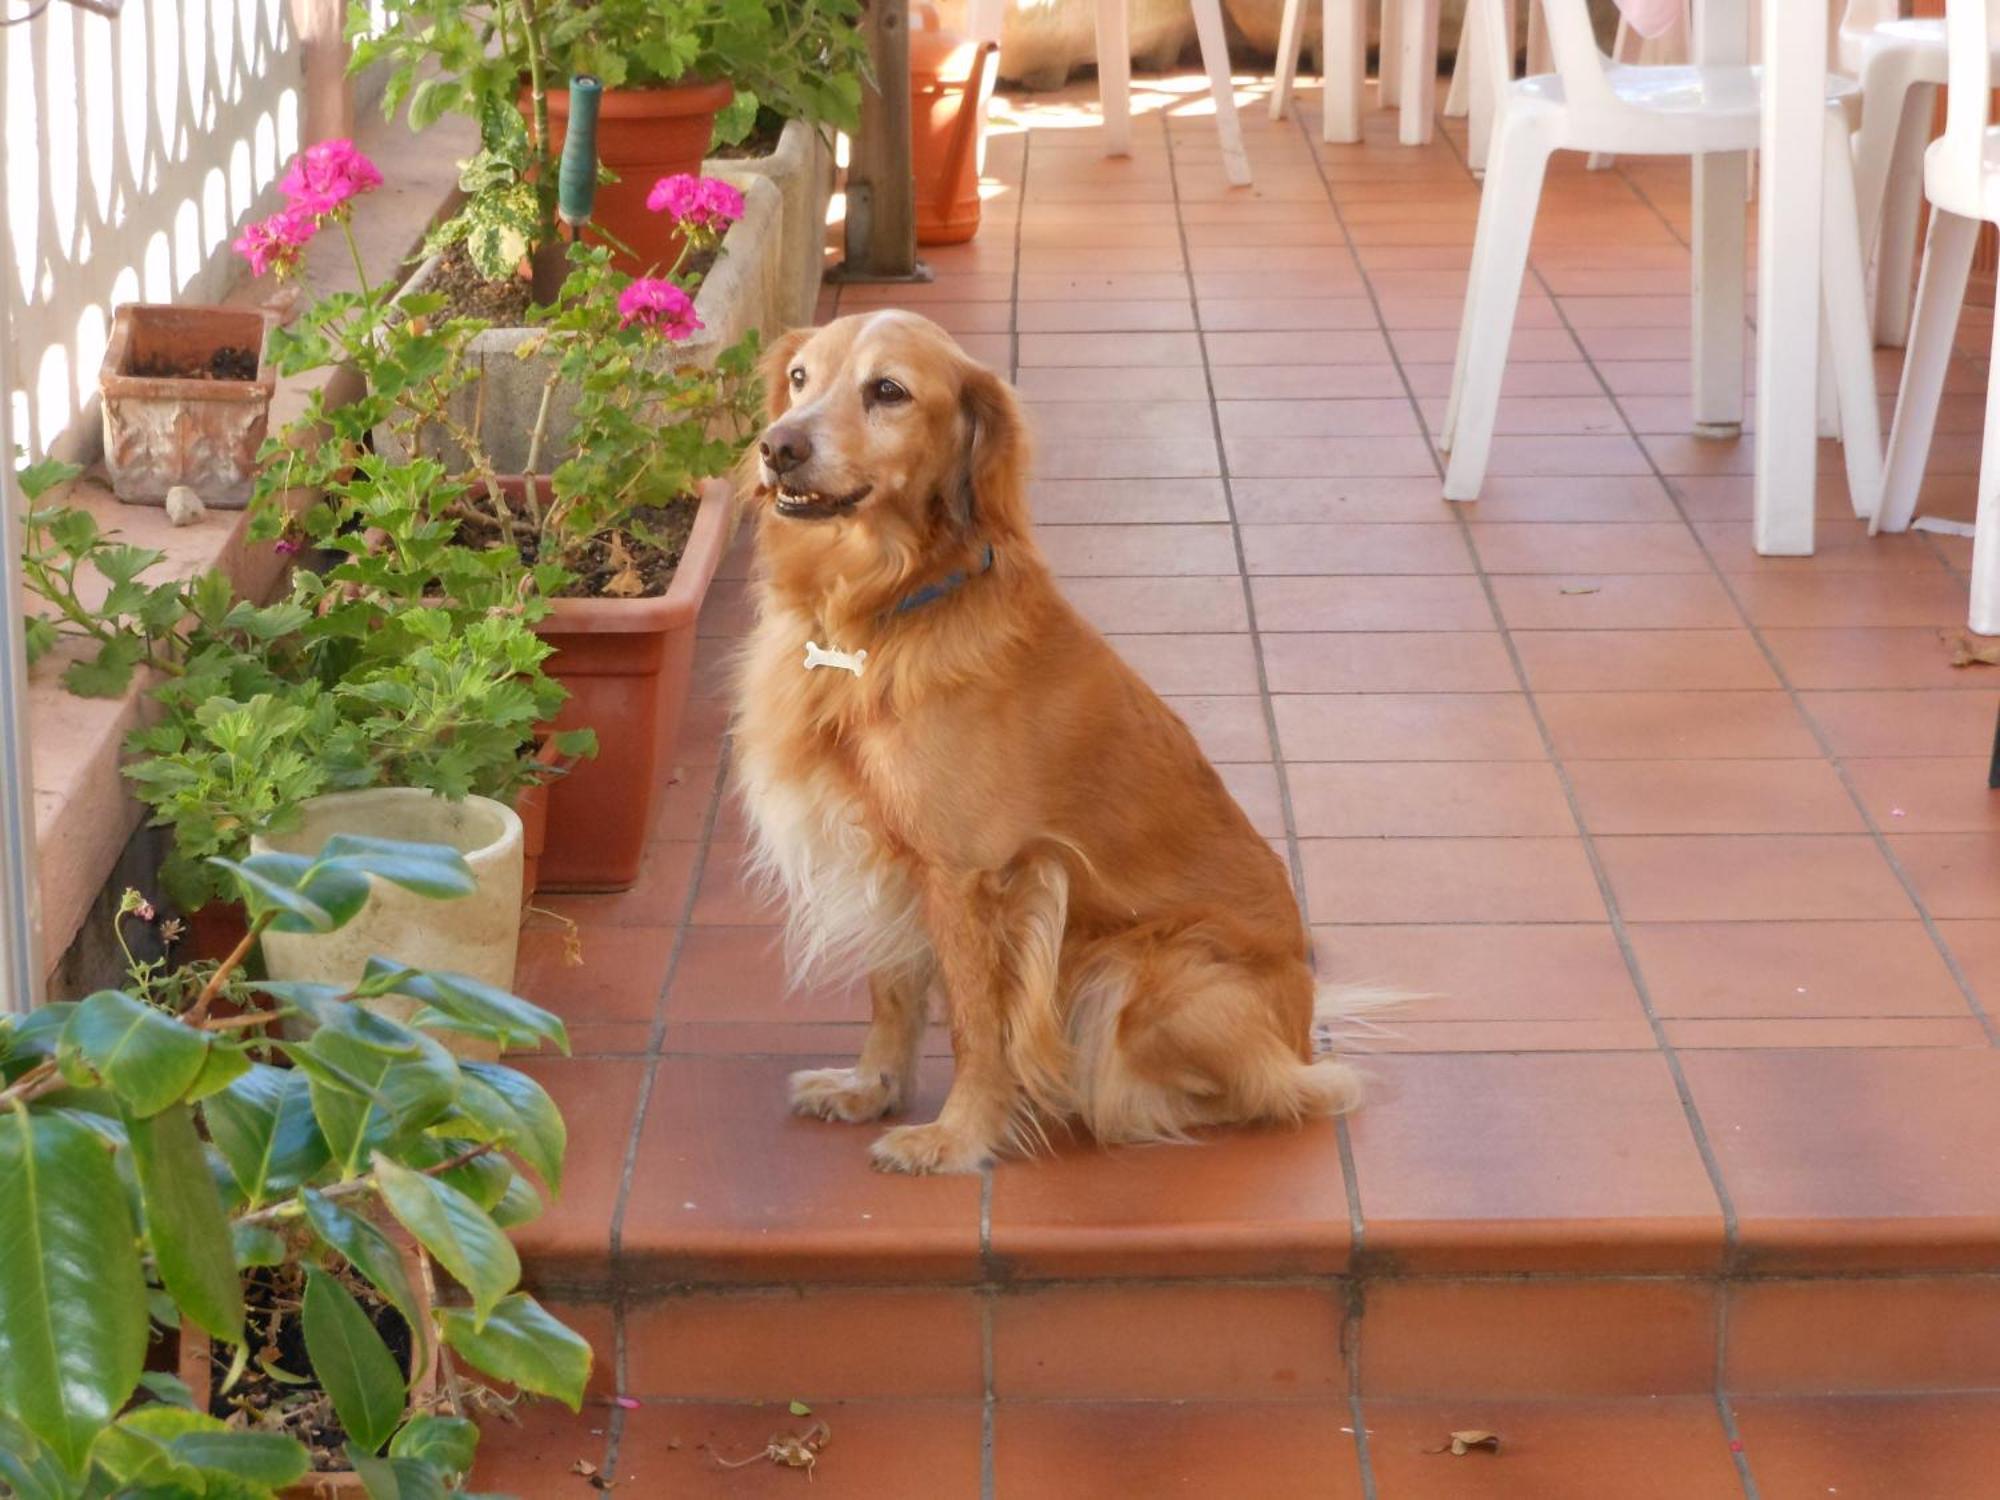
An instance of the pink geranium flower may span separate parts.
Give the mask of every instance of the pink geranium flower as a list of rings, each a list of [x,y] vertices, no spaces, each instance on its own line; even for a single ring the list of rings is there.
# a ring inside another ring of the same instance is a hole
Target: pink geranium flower
[[[254,275],[261,276],[271,269],[283,275],[297,268],[304,247],[316,234],[317,224],[315,218],[295,205],[279,211],[266,219],[247,225],[231,247],[247,260]]]
[[[657,278],[640,278],[630,283],[619,296],[618,307],[621,329],[638,325],[655,329],[674,341],[684,340],[704,327],[687,293],[669,281]]]
[[[678,174],[657,180],[648,197],[647,204],[650,211],[666,213],[680,225],[719,234],[743,217],[745,206],[743,196],[734,186],[718,179]]]
[[[310,146],[296,157],[281,183],[281,189],[293,206],[318,217],[332,213],[355,196],[381,185],[384,178],[369,158],[349,139],[326,140]]]

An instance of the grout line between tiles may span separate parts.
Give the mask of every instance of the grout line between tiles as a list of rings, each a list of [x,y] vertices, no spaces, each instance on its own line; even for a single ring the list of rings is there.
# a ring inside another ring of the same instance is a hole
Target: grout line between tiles
[[[611,1303],[613,1316],[614,1394],[622,1397],[630,1389],[625,1296],[614,1288]],[[619,1456],[628,1412],[621,1404],[614,1402],[609,1417],[601,1472],[604,1478],[615,1483]]]
[[[1749,1460],[1749,1456],[1728,1395],[1719,1383],[1712,1397],[1728,1443],[1729,1452],[1746,1500],[1761,1500],[1759,1489]]]
[[[1310,933],[1311,921],[1301,847],[1285,754],[1281,743],[1254,591],[1236,504],[1228,454],[1217,403],[1218,399],[1193,271],[1193,258],[1182,211],[1178,166],[1167,112],[1159,114],[1179,246],[1193,320],[1221,486],[1244,604],[1246,624],[1256,670],[1258,697],[1271,754],[1285,836],[1286,860],[1302,920]],[[1337,1116],[1334,1122],[1342,1167],[1351,1241],[1350,1256],[1360,1256],[1366,1229],[1346,1118]]]
[[[676,925],[670,954],[657,996],[633,1120],[627,1142],[609,1234],[609,1271],[615,1285],[621,1283],[623,1231],[637,1169],[639,1148],[665,1046],[667,1001],[689,933],[693,928],[692,916],[706,875],[716,827],[728,780],[730,749],[726,734],[705,809],[696,859]]]
[[[1576,789],[1534,692],[1523,661],[1462,509],[1454,506],[1454,519],[1545,752],[1557,778],[1608,917],[1610,928],[1680,1102],[1722,1218],[1725,1271],[1735,1262],[1739,1235],[1735,1207],[1676,1050],[1657,1011],[1597,843],[1586,822]],[[1421,425],[1439,479],[1445,470],[1402,356],[1388,330],[1371,273],[1356,254],[1364,287],[1374,308],[1397,376]],[[1318,147],[1299,120],[1298,125],[1312,152],[1330,205],[1339,218],[1337,194]],[[1456,155],[1457,147],[1447,133],[1439,132],[1447,149]]]

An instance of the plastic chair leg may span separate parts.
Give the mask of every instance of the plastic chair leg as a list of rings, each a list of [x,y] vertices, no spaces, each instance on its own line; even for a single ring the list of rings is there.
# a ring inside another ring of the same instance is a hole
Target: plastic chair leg
[[[1192,0],[1192,8],[1201,54],[1212,92],[1224,174],[1230,183],[1240,186],[1250,185],[1252,175],[1238,117],[1220,0]]]
[[[1303,42],[1303,0],[1285,0],[1276,50],[1272,88],[1269,103],[1269,117],[1275,123],[1283,118],[1291,97]]]
[[[1445,118],[1465,118],[1471,107],[1472,51],[1476,45],[1477,28],[1473,25],[1471,8],[1469,3],[1461,19],[1459,34],[1454,54],[1454,64],[1442,111]]]
[[[1539,134],[1520,130],[1516,117],[1503,112],[1495,133],[1483,192],[1473,259],[1445,425],[1451,451],[1443,491],[1446,500],[1476,500],[1485,475],[1511,339],[1550,150]]]
[[[1362,140],[1362,115],[1366,78],[1366,0],[1323,0],[1322,56],[1325,70],[1322,137],[1329,144],[1353,144]]]
[[[1919,83],[1908,91],[1903,124],[1888,170],[1875,248],[1874,329],[1877,344],[1902,348],[1908,337],[1912,303],[1914,261],[1923,205],[1923,155],[1929,142],[1937,86]]]
[[[1402,74],[1400,64],[1405,0],[1380,0],[1380,23],[1378,43],[1378,105],[1384,109],[1398,106],[1401,96]]]
[[[2000,635],[2000,381],[1989,381],[1986,401],[1970,587],[1969,627],[1975,634]],[[2000,324],[1996,324],[1994,352],[2000,355]]]
[[[1440,29],[1440,0],[1391,0],[1404,6],[1400,64],[1403,74],[1399,105],[1399,141],[1405,145],[1425,145],[1431,141],[1434,124]]]
[[[1882,475],[1881,431],[1866,290],[1865,270],[1855,200],[1855,183],[1845,120],[1836,112],[1827,113],[1827,163],[1822,212],[1822,267],[1824,347],[1837,398],[1837,419],[1853,510],[1858,517],[1871,517],[1879,506]]]
[[[1907,528],[1914,513],[1929,452],[1959,316],[1965,294],[1980,222],[1933,208],[1918,284],[1913,318],[1886,458],[1881,498],[1870,531],[1899,532]],[[1992,407],[1989,403],[1987,423],[1989,435],[1995,430]],[[2000,381],[1989,384],[1989,402],[1992,390],[2000,390]]]
[[[1130,97],[1130,52],[1128,0],[1097,0],[1096,19],[1098,73],[1105,154],[1109,156],[1129,156],[1131,152]]]

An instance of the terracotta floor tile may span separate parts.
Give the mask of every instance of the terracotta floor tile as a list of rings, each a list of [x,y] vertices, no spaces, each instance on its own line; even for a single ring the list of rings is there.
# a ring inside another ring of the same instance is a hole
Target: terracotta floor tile
[[[1375,313],[1369,301],[1361,297],[1319,298],[1274,296],[1238,298],[1203,297],[1200,301],[1201,326],[1208,331],[1288,329],[1358,329],[1375,327]]]
[[[1389,354],[1388,345],[1380,329],[1307,331],[1208,332],[1201,336],[1212,367],[1246,365],[1372,365],[1381,363]],[[1223,226],[1241,233],[1240,226]]]
[[[701,845],[695,841],[654,841],[648,846],[638,882],[628,891],[612,894],[577,894],[537,893],[536,904],[584,926],[632,926],[673,928],[681,921],[694,880]]]
[[[1037,403],[1071,400],[1101,401],[1112,393],[1118,400],[1134,402],[1206,400],[1207,386],[1198,364],[1142,364],[1129,362],[1110,366],[1078,366],[1042,363],[1024,358],[1015,378],[1016,389],[1027,400]]]
[[[1175,1276],[1194,1272],[1235,1275],[1324,1275],[1345,1269],[1351,1243],[1348,1204],[1335,1129],[1330,1122],[1315,1121],[1298,1128],[1221,1131],[1193,1146],[1104,1149],[1086,1140],[1060,1140],[1053,1154],[1025,1170],[996,1173],[991,1202],[991,1251],[1003,1273],[1022,1277]]]
[[[1758,1018],[1964,1016],[1969,1013],[1947,967],[1919,921],[1724,921],[1632,925],[1627,930],[1656,1011],[1667,1017],[1754,1019]]]
[[[1994,1268],[2000,1265],[2000,1169],[1989,1153],[1966,1150],[1967,1141],[1991,1139],[2000,1127],[2000,1052],[1958,1050],[1689,1052],[1681,1061],[1738,1216],[1741,1245],[1755,1267],[1775,1269]]]
[[[1366,1253],[1388,1266],[1413,1272],[1502,1274],[1534,1270],[1684,1271],[1719,1266],[1724,1245],[1721,1212],[1665,1061],[1655,1055],[1580,1055],[1383,1057],[1371,1064],[1381,1081],[1374,1100],[1350,1124],[1363,1211]]]
[[[1002,1400],[1338,1400],[1348,1391],[1341,1341],[1346,1299],[1336,1284],[1313,1285],[1180,1285],[1058,1286],[1001,1293],[992,1303],[993,1391]]]
[[[1748,521],[1703,520],[1695,528],[1710,551],[1731,572],[1819,574],[1842,573],[1939,573],[1945,566],[1928,537],[1917,533],[1868,535],[1865,519],[1820,519],[1815,527],[1814,554],[1810,557],[1761,557],[1754,552],[1753,523]]]
[[[1736,612],[1720,582],[1707,574],[1674,574],[1518,575],[1495,577],[1490,584],[1509,628],[1526,631],[1549,629],[1711,629],[1738,625]]]
[[[1761,1019],[1747,1018],[1667,1020],[1662,1024],[1667,1043],[1677,1049],[1758,1048],[1791,1049],[1823,1047],[1867,1048],[1988,1047],[1991,1041],[1976,1019],[1969,1014],[1958,1017]]]
[[[1618,575],[1693,573],[1706,572],[1707,562],[1689,528],[1677,523],[1579,524],[1544,523],[1522,525],[1481,523],[1470,527],[1484,569],[1493,574],[1579,574],[1599,571]]]
[[[1918,899],[1932,916],[1944,919],[1980,919],[2000,911],[2000,848],[1990,833],[1890,835],[1888,845],[1916,888]]]
[[[1837,1392],[1883,1392],[1991,1388],[2000,1384],[2000,1282],[1987,1276],[1748,1280],[1729,1289],[1728,1342],[1722,1377],[1726,1390],[1747,1395],[1814,1395]]]
[[[1376,398],[1399,387],[1394,366],[1385,359],[1341,364],[1328,359],[1308,363],[1217,365],[1210,372],[1217,400]]]
[[[1866,828],[1833,767],[1820,759],[1806,760],[1578,760],[1568,771],[1586,826],[1595,834],[1687,833],[1861,833]]]
[[[672,1056],[659,1063],[623,1226],[619,1272],[628,1283],[642,1286],[662,1279],[887,1281],[970,1278],[977,1266],[980,1184],[974,1177],[894,1178],[871,1170],[866,1145],[883,1126],[851,1126],[797,1118],[787,1108],[785,1079],[802,1060]],[[948,1067],[928,1064],[913,1120],[934,1118],[948,1080]]]
[[[1803,1398],[1747,1398],[1731,1403],[1760,1494],[1774,1500],[1816,1500],[1822,1496],[1978,1495],[1990,1488],[1993,1469],[2000,1460],[2000,1398],[1989,1395],[1941,1395],[1912,1397],[1860,1396]]]
[[[1214,476],[1221,472],[1213,437],[1205,431],[1173,438],[1067,437],[1044,440],[1037,447],[1037,472],[1057,479],[1146,478],[1176,478]]]
[[[686,931],[663,1011],[670,1029],[690,1023],[750,1021],[792,1023],[866,1020],[867,992],[857,977],[841,973],[812,976],[796,985],[787,973],[782,928],[767,926],[695,926]]]
[[[1190,578],[1126,577],[1068,578],[1061,585],[1064,596],[1100,631],[1118,634],[1216,635],[1240,633],[1249,629],[1249,616],[1242,580],[1232,572],[1231,576]]]
[[[1055,303],[1022,303],[1017,324],[1022,333],[1079,333],[1089,331],[1144,332],[1187,330],[1196,327],[1192,303],[1184,293],[1178,298],[1154,300],[1083,300]]]
[[[1575,1402],[1401,1402],[1369,1399],[1362,1410],[1370,1431],[1369,1461],[1379,1495],[1417,1500],[1585,1500],[1616,1495],[1621,1500],[1736,1500],[1741,1490],[1725,1430],[1712,1399],[1687,1397]],[[1450,1432],[1468,1429],[1498,1432],[1502,1441],[1497,1453],[1474,1452],[1458,1458],[1444,1450]]]
[[[1283,694],[1271,701],[1283,754],[1288,761],[1495,760],[1543,761],[1546,754],[1525,700],[1508,694],[1376,693],[1368,694]],[[1479,775],[1475,766],[1462,772],[1470,780]]]
[[[1625,690],[1736,690],[1777,688],[1780,682],[1747,630],[1677,631],[1580,631],[1521,631],[1513,640],[1531,687],[1538,693]]]
[[[1153,333],[1024,333],[1018,336],[1020,366],[1080,366],[1100,369],[1133,366],[1201,365],[1200,335],[1190,332],[1157,332]]]
[[[689,922],[695,926],[725,925],[732,926],[775,925],[783,922],[783,909],[778,894],[758,886],[747,865],[745,847],[741,843],[718,840],[710,844],[701,865],[700,879]]]
[[[1127,664],[1134,668],[1155,692],[1165,695],[1255,694],[1259,686],[1254,644],[1248,634],[1114,634],[1106,638]]]
[[[1396,692],[1436,693],[1511,692],[1518,684],[1502,638],[1497,632],[1351,632],[1312,634],[1270,634],[1262,642],[1265,670],[1273,694]]]
[[[1358,476],[1419,477],[1436,474],[1430,446],[1423,438],[1413,434],[1399,437],[1225,437],[1225,453],[1231,474],[1249,477],[1316,477],[1329,473],[1350,473]]]
[[[570,1023],[628,1023],[651,1024],[674,945],[673,933],[650,927],[590,927],[573,935],[580,964],[568,963],[571,935],[553,926],[524,927],[514,989],[555,1011]]]
[[[1707,1282],[1683,1278],[1438,1280],[1385,1279],[1369,1287],[1360,1331],[1359,1386],[1368,1399],[1422,1400],[1695,1395],[1713,1390],[1717,1345],[1716,1289]]]
[[[765,1405],[651,1404],[627,1413],[613,1478],[616,1494],[689,1500],[794,1497],[806,1482],[797,1471],[761,1461],[738,1468],[722,1467],[760,1452],[775,1435],[804,1433],[822,1421],[832,1434],[810,1478],[814,1500],[976,1500],[981,1491],[981,1404],[977,1401],[816,1401],[811,1417],[791,1417],[782,1392]]]
[[[1732,575],[1731,583],[1752,622],[1760,626],[1962,626],[1967,597],[1963,581],[1941,574],[1861,574],[1827,573],[1756,573]]]
[[[1252,580],[1259,629],[1268,631],[1474,631],[1494,628],[1493,614],[1477,578],[1466,576],[1432,576],[1428,577],[1346,577],[1340,578],[1262,577]]]
[[[1390,1038],[1421,1025],[1451,1026],[1479,1022],[1621,1022],[1645,1019],[1616,940],[1608,924],[1469,926],[1321,926],[1314,931],[1319,974],[1330,981],[1384,987],[1408,993],[1413,998],[1375,1020]]]
[[[1227,521],[1228,509],[1220,478],[1144,479],[1039,479],[1031,485],[1030,499],[1036,521],[1041,526],[1130,522],[1178,524]],[[1140,412],[1151,408],[1135,405]],[[1050,405],[1044,411],[1061,409]]]
[[[1930,691],[1802,693],[1800,702],[1826,735],[1835,754],[1842,757],[1939,756],[1991,756],[1995,716],[1992,696],[1951,691]]]
[[[606,1253],[629,1149],[641,1086],[650,1064],[644,1057],[626,1058],[539,1058],[522,1060],[519,1066],[543,1086],[564,1116],[568,1134],[561,1193],[538,1218],[512,1232],[531,1287],[600,1286],[609,1279]]]
[[[1001,1403],[995,1414],[994,1459],[995,1495],[1001,1500],[1118,1500],[1137,1495],[1256,1496],[1261,1500],[1358,1500],[1363,1492],[1347,1403]]]
[[[915,1397],[978,1398],[984,1390],[981,1297],[970,1289],[767,1288],[749,1292],[684,1294],[636,1304],[627,1312],[628,1392],[635,1396],[765,1401]]]
[[[1479,501],[1464,507],[1465,515],[1482,523],[1573,522],[1664,522],[1678,520],[1672,500],[1661,482],[1652,476],[1532,477],[1495,475],[1483,486]],[[1516,369],[1561,367],[1520,367]]]
[[[1415,435],[1418,431],[1415,415],[1407,399],[1399,397],[1357,399],[1316,399],[1218,400],[1214,409],[1225,438],[1369,436],[1394,434]]]
[[[1325,523],[1451,525],[1455,520],[1450,506],[1441,499],[1434,478],[1405,476],[1339,476],[1257,478],[1232,476],[1231,487],[1238,521],[1244,526]]]
[[[1766,629],[1763,634],[1791,682],[1801,690],[1847,688],[1977,688],[1988,680],[1973,671],[1950,666],[1955,633],[1935,627],[1897,628],[1833,628]]]
[[[1401,838],[1393,839],[1310,839],[1300,843],[1311,916],[1322,922],[1383,923],[1601,921],[1605,911],[1580,840],[1557,838],[1466,839],[1458,838]]]
[[[1210,695],[1170,695],[1165,698],[1167,705],[1189,726],[1203,752],[1215,763],[1269,761],[1274,753],[1262,700],[1253,696]]]
[[[1774,692],[1622,692],[1560,693],[1540,692],[1536,700],[1559,755],[1564,761],[1752,758],[1795,759],[1816,756],[1817,742],[1787,695]]]
[[[1849,759],[1845,768],[1877,826],[1889,833],[1967,833],[2000,831],[2000,793],[1988,788],[1989,757]]]
[[[1257,575],[1323,574],[1456,574],[1473,572],[1473,562],[1460,537],[1450,528],[1428,524],[1402,525],[1345,523],[1324,525],[1247,525],[1241,528],[1247,571]]]
[[[1292,763],[1287,770],[1295,829],[1301,837],[1566,835],[1576,831],[1555,767],[1545,762],[1522,761],[1481,764],[1392,762]]]
[[[1634,922],[1896,918],[1913,914],[1909,900],[1871,838],[1845,835],[1733,835],[1725,836],[1600,836],[1596,845],[1624,917]]]
[[[1977,998],[1989,1016],[2000,1014],[2000,920],[1945,920],[1936,924]]]
[[[516,1423],[489,1419],[481,1423],[479,1445],[470,1484],[478,1490],[504,1493],[522,1500],[580,1500],[591,1491],[573,1468],[579,1460],[601,1468],[605,1461],[611,1423],[611,1408],[591,1403],[575,1415],[554,1401],[527,1401],[515,1408]]]
[[[1237,570],[1235,540],[1228,525],[1074,525],[1047,529],[1039,538],[1052,566],[1060,576],[1079,577],[1137,576],[1156,577],[1233,575]]]

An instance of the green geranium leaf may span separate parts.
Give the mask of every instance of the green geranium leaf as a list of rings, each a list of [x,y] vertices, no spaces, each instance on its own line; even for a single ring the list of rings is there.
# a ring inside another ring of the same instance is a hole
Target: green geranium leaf
[[[588,1342],[561,1323],[524,1292],[507,1296],[481,1324],[472,1313],[460,1308],[445,1309],[442,1314],[444,1335],[451,1347],[482,1372],[526,1390],[559,1399],[573,1411],[579,1410],[593,1359]]]
[[[131,1214],[109,1150],[94,1132],[64,1115],[0,1109],[0,1289],[0,1411],[12,1416],[67,1469],[80,1474],[93,1439],[132,1395],[141,1373],[148,1338],[145,1284],[140,1272]]]
[[[328,1273],[309,1266],[301,1322],[312,1367],[354,1444],[366,1454],[378,1453],[401,1421],[407,1398],[405,1382],[389,1349],[357,1300]]]

